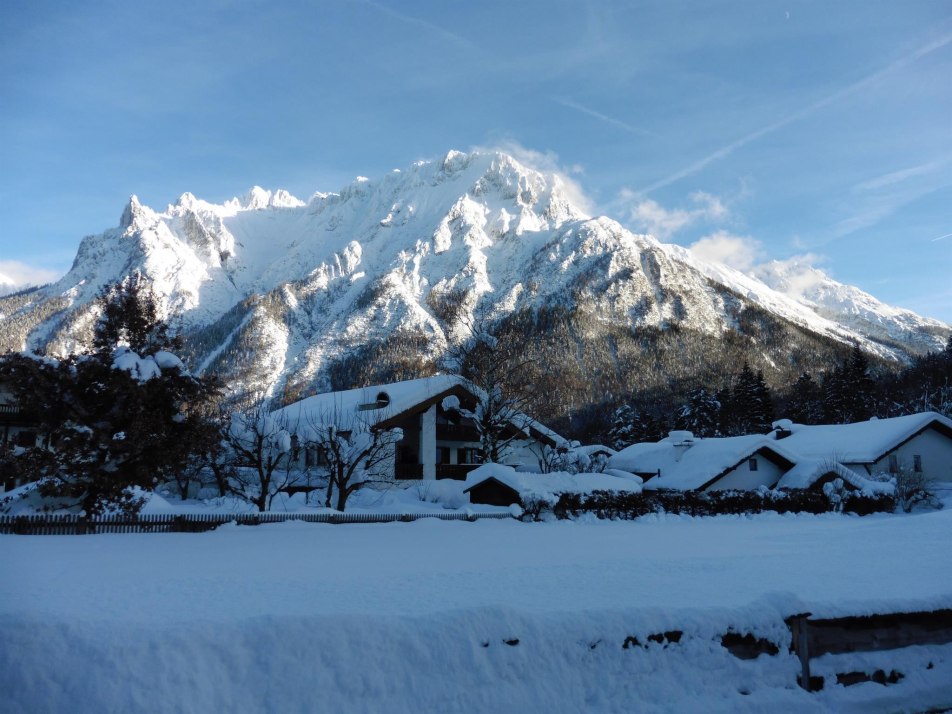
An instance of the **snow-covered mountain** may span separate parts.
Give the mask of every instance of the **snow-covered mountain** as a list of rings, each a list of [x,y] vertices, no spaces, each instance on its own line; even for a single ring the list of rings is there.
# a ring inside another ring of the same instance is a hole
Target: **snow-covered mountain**
[[[216,206],[187,193],[159,212],[131,197],[117,228],[83,239],[70,273],[51,286],[0,300],[0,348],[70,352],[88,341],[95,316],[91,303],[101,286],[138,270],[150,278],[166,315],[189,337],[195,367],[227,373],[235,389],[278,393],[293,384],[296,392],[327,387],[327,369],[362,345],[397,338],[410,339],[424,355],[433,358],[465,333],[465,323],[477,310],[501,317],[519,312],[557,309],[590,315],[595,324],[632,328],[677,328],[714,336],[736,329],[741,312],[755,306],[780,324],[842,342],[857,340],[870,352],[890,358],[943,346],[950,327],[883,305],[859,290],[819,279],[809,292],[794,294],[789,271],[763,269],[757,279],[722,265],[704,262],[683,248],[632,233],[608,217],[590,217],[573,203],[571,189],[561,177],[531,169],[503,152],[449,152],[442,161],[418,163],[375,180],[359,178],[337,193],[317,193],[305,202],[283,192],[255,188],[247,195]]]
[[[753,271],[754,276],[773,289],[807,306],[819,315],[837,323],[856,333],[885,344],[918,352],[934,350],[942,335],[948,335],[949,326],[938,320],[922,317],[911,311],[887,305],[857,287],[840,283],[801,257],[783,261],[774,260],[755,267]]]

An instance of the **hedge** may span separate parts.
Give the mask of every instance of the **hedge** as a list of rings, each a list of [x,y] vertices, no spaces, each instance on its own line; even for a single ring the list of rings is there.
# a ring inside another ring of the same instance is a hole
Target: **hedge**
[[[866,515],[878,512],[892,512],[896,505],[895,497],[885,495],[869,496],[857,492],[844,494],[839,502],[818,491],[806,490],[769,491],[732,490],[707,492],[664,490],[643,492],[639,494],[598,491],[587,494],[566,493],[560,495],[554,505],[540,501],[524,502],[522,506],[527,518],[536,519],[549,510],[558,519],[574,518],[584,513],[590,513],[601,519],[629,520],[653,513],[663,513],[701,516],[754,514],[763,512],[816,514],[837,511]]]

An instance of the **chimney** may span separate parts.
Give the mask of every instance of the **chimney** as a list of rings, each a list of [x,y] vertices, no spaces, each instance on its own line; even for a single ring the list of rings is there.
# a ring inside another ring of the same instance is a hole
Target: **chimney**
[[[675,461],[679,462],[684,454],[694,443],[694,438],[693,433],[689,431],[678,430],[669,432],[668,439],[671,442],[675,452]]]
[[[792,429],[793,424],[791,420],[787,419],[782,419],[773,423],[774,435],[776,440],[781,440],[791,436],[793,432]]]

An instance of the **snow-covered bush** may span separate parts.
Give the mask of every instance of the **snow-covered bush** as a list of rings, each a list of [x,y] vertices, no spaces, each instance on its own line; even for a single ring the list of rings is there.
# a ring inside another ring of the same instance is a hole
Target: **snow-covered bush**
[[[916,471],[905,466],[900,466],[896,472],[882,477],[894,482],[897,506],[905,513],[909,513],[917,506],[934,509],[941,508],[941,502],[929,488],[929,482],[924,473]]]
[[[465,482],[448,479],[432,481],[428,480],[420,482],[412,487],[418,498],[422,501],[432,503],[437,503],[448,509],[459,509],[468,503],[467,495],[462,492],[466,486]]]

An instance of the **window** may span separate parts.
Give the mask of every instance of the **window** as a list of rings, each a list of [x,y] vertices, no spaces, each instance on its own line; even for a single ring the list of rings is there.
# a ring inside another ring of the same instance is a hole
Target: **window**
[[[309,468],[312,467],[326,467],[328,463],[327,455],[325,449],[312,446],[305,448],[305,466]]]
[[[758,463],[757,459],[753,457],[749,459],[749,470],[752,471],[757,471],[758,469]]]
[[[29,448],[36,446],[36,440],[37,436],[35,431],[28,430],[20,431],[15,435],[15,445],[20,447]]]
[[[918,473],[922,473],[922,464],[921,455],[913,455],[913,468],[914,472]]]
[[[458,462],[462,464],[474,464],[479,463],[478,454],[478,450],[474,448],[467,447],[458,449]]]
[[[890,454],[888,460],[888,467],[889,473],[898,473],[898,458],[896,454]]]
[[[450,447],[437,447],[436,452],[436,464],[449,464],[451,460],[450,457]]]

